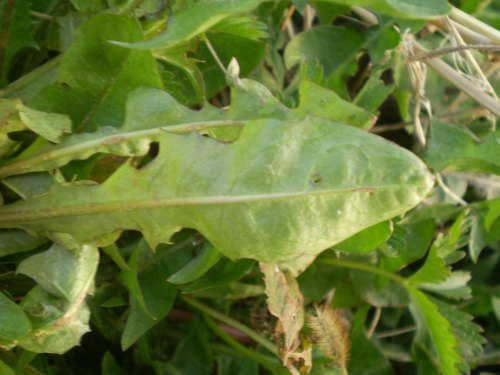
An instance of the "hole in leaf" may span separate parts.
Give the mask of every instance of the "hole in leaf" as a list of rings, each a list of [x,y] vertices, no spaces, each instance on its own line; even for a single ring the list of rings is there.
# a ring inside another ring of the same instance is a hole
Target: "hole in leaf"
[[[70,85],[65,82],[61,82],[57,84],[57,85],[63,89],[68,90],[68,91],[72,89],[71,88]]]
[[[158,142],[154,142],[149,145],[151,146],[150,147],[149,152],[145,155],[140,157],[134,158],[133,162],[133,166],[137,169],[141,169],[144,168],[151,162],[155,159],[159,152],[159,144]]]
[[[322,181],[322,176],[320,174],[316,173],[312,175],[311,176],[310,180],[313,185],[319,185]]]

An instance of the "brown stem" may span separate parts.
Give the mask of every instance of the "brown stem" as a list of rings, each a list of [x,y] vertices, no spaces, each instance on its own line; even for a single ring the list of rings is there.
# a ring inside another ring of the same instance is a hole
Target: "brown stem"
[[[290,21],[293,14],[295,10],[295,6],[292,4],[288,9],[288,10],[283,19],[280,25],[279,30],[280,32],[284,32],[287,26],[287,25]]]

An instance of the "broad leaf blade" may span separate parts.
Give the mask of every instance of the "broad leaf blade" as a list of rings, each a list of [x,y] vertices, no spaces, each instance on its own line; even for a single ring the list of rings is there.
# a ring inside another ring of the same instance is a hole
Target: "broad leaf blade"
[[[500,153],[500,144],[498,133],[489,133],[483,143],[477,144],[473,138],[463,130],[458,127],[436,120],[431,127],[431,135],[428,147],[423,156],[431,168],[437,171],[446,170],[451,170],[468,171],[482,173],[489,173],[500,175],[500,164],[498,156]]]
[[[345,98],[348,97],[343,75],[354,74],[356,67],[356,56],[359,49],[365,41],[365,37],[361,34],[353,30],[327,25],[322,25],[313,28],[302,33],[292,39],[285,49],[285,64],[288,69],[299,63],[310,61],[317,61],[323,69],[326,82],[328,87],[334,88],[337,93]]]
[[[179,344],[176,349],[173,360],[175,366],[181,374],[192,375],[208,375],[212,373],[213,361],[212,351],[209,342],[209,337],[206,326],[202,324],[202,320],[196,320],[190,331],[188,333]]]
[[[376,121],[376,117],[372,115],[367,111],[341,98],[333,91],[322,87],[308,80],[303,80],[299,88],[300,102],[297,112],[303,115],[318,117],[355,126],[364,129],[370,129]]]
[[[196,134],[176,135],[166,132],[161,135],[159,156],[145,168],[138,170],[125,164],[103,184],[94,186],[56,186],[46,195],[3,207],[0,212],[0,227],[17,227],[50,236],[54,233],[67,233],[82,242],[106,243],[104,236],[126,229],[141,230],[153,248],[160,243],[169,241],[171,235],[184,226],[198,229],[223,254],[233,259],[250,258],[271,263],[309,259],[321,251],[372,225],[403,213],[415,206],[426,196],[433,184],[432,178],[418,157],[380,138],[348,126],[344,126],[317,119],[293,123],[264,120],[248,123],[237,141],[228,145]],[[122,189],[131,185],[135,189]]]
[[[52,142],[58,143],[64,133],[69,133],[71,129],[71,122],[68,116],[54,113],[48,113],[35,110],[23,104],[21,100],[17,99],[0,99],[0,119],[2,123],[1,133],[7,133],[16,132],[28,129]]]
[[[28,334],[31,329],[31,324],[28,318],[21,308],[20,306],[0,292],[0,345],[9,344],[10,341],[18,339]]]
[[[130,309],[121,339],[121,347],[126,350],[150,329],[161,321],[169,312],[173,304],[176,294],[176,289],[174,285],[167,283],[166,279],[177,269],[189,260],[189,253],[185,251],[172,251],[183,245],[174,245],[170,247],[160,246],[155,254],[142,239],[135,248],[135,265],[128,263],[133,270],[123,272],[128,277],[133,278],[135,290],[130,292]]]
[[[133,51],[109,44],[106,39],[121,39],[127,41],[139,41],[144,39],[139,24],[128,17],[102,14],[94,17],[80,28],[75,37],[75,41],[65,53],[59,69],[57,83],[48,86],[29,103],[35,107],[44,111],[68,114],[72,118],[74,130],[83,131],[93,131],[99,126],[106,125],[121,126],[123,122],[123,111],[128,94],[135,88],[143,86],[162,87],[161,79],[155,62],[151,54],[147,51]]]
[[[391,221],[384,221],[361,231],[345,240],[335,246],[335,249],[348,252],[361,253],[369,253],[386,242],[391,235],[393,229],[393,225]]]
[[[27,275],[33,279],[46,291],[56,296],[65,298],[69,301],[75,300],[83,291],[88,290],[92,279],[89,279],[89,275],[94,275],[96,267],[98,255],[95,249],[90,251],[87,247],[75,256],[74,252],[63,248],[54,244],[49,250],[32,256],[24,260],[18,267],[17,272]]]

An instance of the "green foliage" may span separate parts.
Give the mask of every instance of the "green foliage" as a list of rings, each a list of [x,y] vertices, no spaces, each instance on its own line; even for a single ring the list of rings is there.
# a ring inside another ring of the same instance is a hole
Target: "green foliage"
[[[156,64],[150,52],[133,51],[110,45],[107,40],[114,39],[123,39],[129,41],[135,41],[144,39],[140,26],[136,22],[125,16],[109,15],[97,15],[78,30],[75,36],[75,42],[68,48],[59,67],[57,81],[47,86],[29,102],[36,108],[52,112],[69,114],[73,123],[73,130],[77,132],[88,131],[95,131],[98,126],[106,125],[119,126],[123,124],[124,105],[130,91],[137,87],[147,86],[152,87],[162,87],[161,81]]]
[[[177,347],[174,354],[173,362],[177,370],[182,374],[204,374],[209,375],[211,371],[213,356],[209,345],[207,328],[200,320],[196,320],[192,327]]]
[[[449,321],[444,318],[440,313],[436,305],[424,294],[415,288],[411,287],[409,291],[411,295],[413,303],[410,307],[416,320],[418,332],[415,339],[417,342],[423,340],[428,336],[433,345],[438,361],[438,366],[444,374],[457,374],[457,365],[463,362],[457,351],[458,343],[456,337],[452,334]]]
[[[396,0],[384,0],[380,1],[376,0],[329,0],[331,2],[353,6],[353,5],[366,7],[382,13],[396,17],[419,19],[425,19],[434,18],[446,15],[450,10],[450,6],[446,0],[404,0],[400,1]]]
[[[27,47],[36,48],[36,43],[31,32],[31,25],[29,11],[29,4],[25,2],[16,2],[2,1],[0,4],[0,28],[2,31],[2,47],[0,57],[0,85],[5,86],[9,79],[9,73],[15,60],[16,56],[22,49]]]
[[[417,41],[429,50],[442,48],[442,35],[434,32],[445,14],[476,32],[464,35],[498,40],[496,32],[471,16],[458,14],[447,1],[235,0],[102,0],[0,1],[0,374],[277,374],[457,374],[484,370],[498,355],[500,296],[495,276],[500,261],[499,144],[494,119],[480,104],[495,112],[486,83],[464,56],[439,56],[455,74],[430,71],[437,59],[419,61]],[[481,0],[453,3],[496,26],[495,6]],[[494,55],[472,50],[479,67],[490,67]],[[431,101],[433,118],[425,119],[418,109]],[[450,31],[448,39],[462,44]]]
[[[232,16],[250,11],[257,6],[260,2],[259,0],[245,0],[231,1],[209,0],[202,2],[193,2],[173,13],[170,17],[167,30],[155,38],[147,41],[136,43],[126,43],[122,41],[116,41],[115,44],[124,46],[135,49],[146,49],[164,47],[169,47],[189,40],[204,33],[212,27]],[[249,34],[244,33],[245,37]]]
[[[497,156],[500,149],[500,145],[498,142],[498,133],[490,132],[481,144],[477,144],[471,136],[459,128],[436,120],[432,125],[431,142],[424,156],[430,167],[439,171],[445,169],[483,173],[500,174],[500,167]]]
[[[374,341],[366,337],[366,333],[364,329],[364,325],[367,315],[369,307],[366,305],[358,310],[356,313],[352,324],[350,337],[352,344],[352,351],[348,370],[351,375],[373,374],[390,374],[392,373],[390,364]],[[364,358],[371,358],[370,362],[364,360]]]
[[[174,252],[169,248],[160,248],[154,255],[144,241],[140,241],[133,249],[128,264],[129,270],[122,271],[121,278],[130,293],[129,301],[130,311],[125,324],[121,340],[121,345],[124,350],[129,347],[169,312],[175,299],[176,291],[174,286],[164,281],[171,276],[177,264],[185,259],[187,255]]]

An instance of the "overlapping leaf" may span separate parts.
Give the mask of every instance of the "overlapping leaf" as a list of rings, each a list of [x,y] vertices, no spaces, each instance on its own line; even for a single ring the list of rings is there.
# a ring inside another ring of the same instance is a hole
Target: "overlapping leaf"
[[[449,3],[445,0],[353,0],[326,0],[331,2],[353,6],[367,7],[373,10],[389,15],[402,18],[422,19],[435,18],[446,15],[451,9]]]
[[[194,111],[180,104],[164,91],[147,88],[138,89],[130,95],[127,105],[125,122],[120,129],[106,126],[93,133],[73,134],[67,137],[61,144],[53,145],[40,141],[36,141],[21,153],[0,165],[0,177],[29,172],[51,170],[64,165],[73,160],[85,159],[97,153],[111,153],[122,156],[132,156],[143,155],[148,152],[150,143],[158,140],[160,133],[167,129],[172,132],[186,133],[192,130],[200,129],[218,136],[222,140],[232,140],[239,132],[238,128],[251,120],[261,118],[273,118],[283,120],[300,120],[311,116],[323,118],[332,121],[343,122],[357,127],[368,128],[373,124],[374,118],[368,112],[341,99],[333,92],[305,80],[300,88],[301,101],[297,109],[291,110],[279,102],[263,85],[251,80],[240,80],[232,89],[231,106],[226,112],[207,104],[201,111]],[[215,128],[225,128],[215,132]]]
[[[196,2],[173,13],[169,18],[167,31],[150,40],[136,43],[114,42],[115,44],[134,49],[145,49],[165,47],[170,47],[191,39],[203,33],[221,21],[235,15],[250,11],[260,3],[260,0],[209,0],[201,2]]]
[[[18,272],[26,275],[37,281],[38,285],[33,288],[23,299],[19,307],[12,302],[6,303],[2,299],[3,315],[10,320],[1,325],[4,330],[12,325],[16,327],[14,331],[10,331],[10,340],[28,350],[34,352],[57,353],[61,354],[67,351],[79,343],[82,335],[88,331],[89,311],[85,303],[85,298],[92,290],[98,262],[98,252],[96,248],[86,245],[78,249],[71,251],[54,244],[49,250],[32,256],[24,260],[18,267]],[[13,309],[18,309],[16,316],[9,316]],[[19,337],[19,331],[24,333]],[[13,332],[18,334],[13,336]]]
[[[31,21],[29,11],[30,3],[23,1],[5,1],[0,4],[0,32],[1,36],[0,47],[0,86],[4,86],[7,82],[8,75],[12,61],[17,53],[22,49],[26,47],[36,47],[36,44],[31,33]]]
[[[138,23],[127,17],[123,16],[101,14],[96,16],[82,26],[78,31],[75,37],[75,41],[68,49],[63,57],[58,73],[57,82],[46,86],[29,104],[44,111],[68,114],[73,122],[73,130],[81,131],[95,131],[98,126],[108,125],[119,126],[123,124],[124,109],[127,96],[134,89],[142,86],[163,87],[155,61],[149,51],[134,51],[109,44],[107,39],[118,39],[132,42],[144,40],[143,34]]]
[[[30,130],[47,140],[58,143],[65,132],[69,133],[71,129],[71,122],[68,116],[60,114],[38,111],[25,105],[18,99],[0,99],[0,121],[2,125],[0,132],[0,158],[4,158],[11,155],[21,143],[20,141],[15,141],[10,138],[9,134],[21,131]]]
[[[438,121],[434,121],[431,130],[431,140],[429,145],[423,156],[431,168],[437,171],[446,169],[453,170],[478,172],[479,173],[489,173],[500,175],[500,164],[498,156],[500,153],[500,144],[498,135],[493,132],[489,133],[483,142],[477,143],[472,137],[459,127]]]
[[[153,254],[147,245],[144,241],[140,241],[135,247],[129,262],[130,269],[122,272],[121,279],[127,287],[130,293],[129,303],[130,308],[121,339],[121,346],[125,351],[146,332],[155,325],[161,321],[170,310],[174,301],[176,293],[176,288],[165,280],[171,275],[173,267],[177,265],[178,260],[169,253],[168,249],[163,248],[157,254]]]

